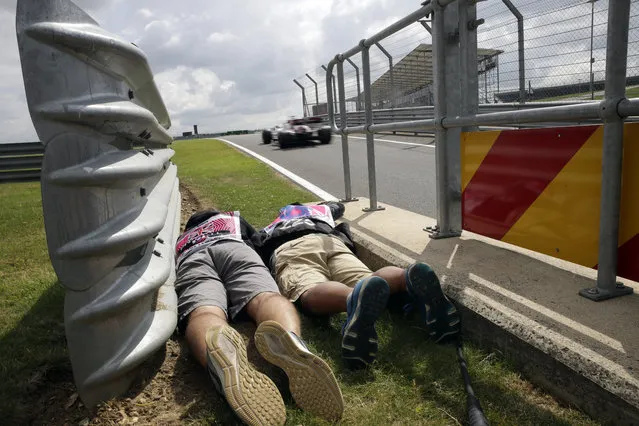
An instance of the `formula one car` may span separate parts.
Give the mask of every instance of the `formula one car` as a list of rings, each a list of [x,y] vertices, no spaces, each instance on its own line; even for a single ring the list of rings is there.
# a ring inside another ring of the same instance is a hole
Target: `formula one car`
[[[282,150],[296,144],[305,143],[316,140],[323,144],[328,144],[331,142],[332,134],[330,126],[327,125],[321,117],[306,117],[304,118],[292,119],[288,121],[286,126],[279,131],[278,138],[278,144]]]
[[[277,140],[278,138],[279,133],[283,128],[283,126],[278,124],[279,125],[277,125],[271,129],[266,129],[262,131],[262,142],[265,144],[270,144],[272,140]]]

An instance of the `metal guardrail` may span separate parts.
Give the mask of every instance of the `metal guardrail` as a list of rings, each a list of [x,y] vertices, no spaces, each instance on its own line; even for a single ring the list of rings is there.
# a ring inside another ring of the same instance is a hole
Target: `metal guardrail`
[[[437,226],[431,230],[433,239],[460,235],[462,228],[461,205],[460,138],[462,129],[473,130],[480,126],[518,126],[534,123],[560,123],[593,120],[604,123],[604,141],[597,287],[580,291],[582,296],[597,300],[633,293],[632,289],[616,283],[618,235],[620,212],[623,147],[623,125],[626,117],[639,115],[639,99],[625,99],[630,0],[609,1],[606,68],[605,97],[603,101],[551,106],[513,111],[498,111],[483,113],[478,106],[477,73],[477,27],[481,23],[476,16],[476,1],[432,0],[423,3],[422,7],[344,52],[335,56],[326,67],[326,88],[334,82],[333,71],[337,67],[337,91],[339,95],[340,122],[338,127],[334,104],[335,95],[327,89],[328,118],[333,131],[341,135],[345,183],[345,200],[352,200],[348,143],[348,135],[354,133],[366,133],[370,206],[366,210],[379,210],[377,203],[374,133],[388,131],[435,130],[436,150]],[[390,116],[391,122],[385,122],[372,110],[371,75],[369,48],[387,37],[429,15],[432,23],[434,92],[435,96],[433,117],[408,119]],[[346,109],[346,94],[344,82],[344,62],[361,52],[364,100],[364,121],[350,122]]]
[[[180,198],[176,167],[170,160],[174,152],[166,146],[173,141],[166,131],[170,126],[168,113],[153,80],[153,76],[144,53],[135,46],[100,28],[94,20],[69,0],[17,0],[16,30],[29,111],[39,137],[45,147],[41,179],[45,228],[50,258],[57,276],[66,290],[64,315],[67,343],[79,396],[88,408],[125,392],[134,378],[133,370],[164,344],[174,330],[177,322],[177,299],[174,289],[174,246],[179,230]]]
[[[44,146],[39,142],[32,142],[28,143],[22,143],[0,144],[0,183],[40,181],[41,168],[44,151]]]
[[[378,124],[434,120],[434,106],[418,106],[401,108],[379,109],[373,109],[373,123]],[[529,110],[553,107],[558,107],[577,104],[574,102],[530,102],[525,104],[517,103],[485,104],[479,104],[479,114]],[[570,121],[560,122],[541,122],[514,124],[508,127],[517,128],[536,128],[552,126],[568,126],[594,124],[600,124],[601,119],[582,119],[578,118]],[[347,129],[350,133],[365,133],[365,111],[351,111],[346,113]],[[335,124],[338,129],[342,128],[341,115],[335,114]],[[434,129],[415,128],[411,130],[426,133],[434,133]],[[632,117],[627,121],[639,121],[638,117]],[[319,115],[328,119],[329,115]],[[589,103],[587,100],[579,103]]]

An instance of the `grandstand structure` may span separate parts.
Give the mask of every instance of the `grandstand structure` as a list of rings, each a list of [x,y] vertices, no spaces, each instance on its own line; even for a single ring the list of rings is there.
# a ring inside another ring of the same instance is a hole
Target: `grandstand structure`
[[[433,85],[433,52],[431,44],[421,43],[405,56],[390,69],[377,78],[371,85],[373,108],[377,109],[388,108],[433,105],[434,94]],[[478,81],[480,102],[490,103],[495,102],[496,95],[499,91],[499,55],[504,51],[493,49],[478,48]],[[347,99],[350,104],[347,110],[361,110],[363,103],[363,92],[358,95]]]

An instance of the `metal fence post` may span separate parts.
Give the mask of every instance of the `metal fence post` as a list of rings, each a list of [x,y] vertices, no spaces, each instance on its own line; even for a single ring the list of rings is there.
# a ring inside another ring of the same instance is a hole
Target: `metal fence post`
[[[597,284],[595,288],[582,289],[579,294],[592,300],[598,301],[633,293],[633,289],[616,282],[622,178],[624,121],[618,112],[618,106],[625,98],[630,0],[610,1],[608,16],[608,29],[606,63],[605,98],[601,105],[601,114],[604,119],[604,132],[602,166],[602,184],[600,214],[599,250]]]
[[[305,94],[305,90],[304,86],[299,83],[296,79],[293,79],[293,82],[301,89],[302,93],[302,94],[303,116],[306,117],[307,116],[307,112],[306,109],[307,103]]]
[[[591,95],[591,100],[594,100],[594,82],[593,65],[594,61],[593,52],[594,25],[594,8],[596,0],[588,0],[589,3],[591,3],[591,21],[590,44],[590,55],[589,59],[590,69],[590,87],[589,87]]]
[[[443,119],[448,115],[456,116],[460,115],[461,89],[459,35],[459,23],[457,10],[452,7],[443,8],[435,1],[432,17],[433,45],[434,56],[433,61],[435,94],[436,144],[436,160],[437,210],[437,227],[425,229],[430,232],[431,238],[447,238],[461,235],[461,200],[460,143],[461,132],[459,128],[447,129],[442,126]]]
[[[315,90],[316,104],[316,108],[319,108],[319,102],[318,89],[318,85],[316,81],[312,78],[310,76],[307,72],[306,75],[305,73],[306,77],[314,84]],[[310,115],[317,115],[314,113]]]
[[[511,12],[516,17],[518,24],[518,48],[519,70],[519,81],[520,103],[525,103],[526,98],[525,79],[524,43],[524,27],[523,16],[510,0],[502,0]]]
[[[389,64],[390,86],[390,108],[394,108],[395,104],[394,97],[395,96],[394,89],[394,82],[393,61],[393,57],[383,47],[379,42],[375,43],[378,48],[388,59]]]
[[[477,29],[484,21],[483,19],[477,20],[476,9],[476,3],[472,1],[467,2],[461,1],[458,2],[459,22],[460,44],[460,71],[461,77],[460,81],[461,89],[461,115],[474,115],[478,113],[479,107],[478,79],[477,66],[478,55],[477,50]],[[464,132],[477,130],[478,126],[470,126],[462,128]]]
[[[359,67],[349,58],[345,59],[348,61],[351,66],[355,69],[356,75],[357,94],[356,111],[361,111],[361,93],[360,80]]]
[[[327,88],[327,92],[331,90],[332,86],[333,100],[333,107],[335,112],[337,111],[338,103],[336,89],[335,79],[334,75],[331,74],[331,79],[330,77],[331,82],[331,87],[328,87]],[[324,65],[320,66],[326,71],[327,71],[327,67]]]
[[[362,210],[369,211],[383,210],[384,208],[377,205],[376,176],[374,136],[369,127],[373,124],[372,100],[370,70],[370,60],[369,51],[370,47],[366,45],[366,40],[359,41],[362,49],[362,67],[364,91],[365,125],[366,131],[367,153],[368,170],[369,192],[370,205]]]
[[[337,66],[337,84],[339,88],[340,122],[341,136],[342,145],[343,165],[344,174],[345,194],[344,199],[340,200],[341,202],[357,201],[357,199],[352,197],[351,179],[350,172],[350,162],[348,140],[348,134],[342,131],[347,127],[347,117],[344,80],[343,59],[338,59]]]

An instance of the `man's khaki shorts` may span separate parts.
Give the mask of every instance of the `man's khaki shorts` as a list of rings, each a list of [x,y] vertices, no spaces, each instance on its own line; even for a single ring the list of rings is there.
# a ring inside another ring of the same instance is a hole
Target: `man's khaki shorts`
[[[323,234],[310,234],[283,244],[275,252],[275,274],[277,283],[282,294],[294,302],[305,292],[316,285],[329,281],[336,281],[352,287],[361,279],[371,275],[372,271],[357,258],[339,238]]]

